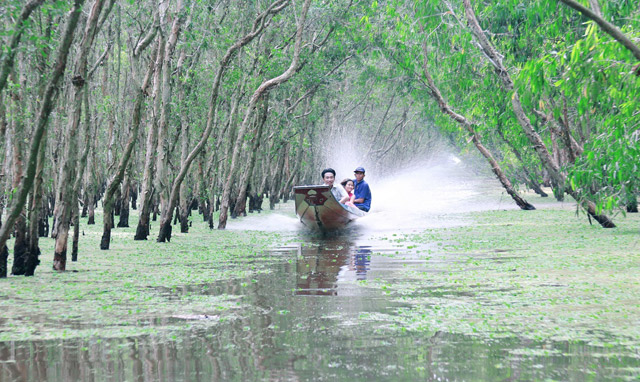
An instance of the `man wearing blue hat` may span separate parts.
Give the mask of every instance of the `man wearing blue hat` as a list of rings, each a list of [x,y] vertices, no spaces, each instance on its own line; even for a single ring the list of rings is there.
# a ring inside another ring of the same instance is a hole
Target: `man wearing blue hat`
[[[370,210],[371,198],[371,192],[368,183],[364,181],[365,173],[365,169],[362,167],[358,167],[354,170],[355,178],[354,182],[355,186],[354,192],[355,196],[354,205],[360,209],[367,212]]]

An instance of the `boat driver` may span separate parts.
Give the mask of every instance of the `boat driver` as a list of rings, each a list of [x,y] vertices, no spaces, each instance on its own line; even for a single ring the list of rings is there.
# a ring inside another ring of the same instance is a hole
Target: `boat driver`
[[[331,187],[331,192],[336,200],[339,201],[348,196],[347,192],[344,189],[340,184],[334,184],[335,178],[336,173],[334,169],[330,168],[327,168],[322,171],[322,176],[324,184]]]
[[[368,212],[370,210],[371,200],[371,192],[368,183],[364,181],[365,173],[365,169],[362,167],[357,167],[354,171],[355,178],[354,182],[355,184],[355,188],[354,192],[355,196],[354,204],[361,210]]]

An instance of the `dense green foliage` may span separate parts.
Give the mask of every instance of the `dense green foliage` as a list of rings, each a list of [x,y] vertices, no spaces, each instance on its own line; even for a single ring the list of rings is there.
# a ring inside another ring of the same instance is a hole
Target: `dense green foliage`
[[[556,161],[568,173],[571,186],[583,197],[597,202],[599,208],[611,211],[633,203],[638,192],[637,184],[640,117],[638,106],[640,78],[633,70],[637,63],[632,53],[596,25],[571,8],[554,1],[508,1],[476,3],[471,4],[485,33],[500,53],[518,92],[525,111]],[[545,172],[518,123],[510,106],[513,91],[501,86],[492,66],[469,29],[461,1],[432,1],[428,2],[374,1],[362,23],[372,43],[379,47],[389,61],[396,64],[416,83],[423,83],[423,92],[416,92],[415,97],[429,109],[439,128],[451,132],[460,146],[464,146],[468,133],[444,115],[439,115],[436,105],[430,102],[424,82],[424,60],[428,61],[437,84],[452,107],[475,122],[477,128],[516,182],[528,178],[529,182],[540,183]],[[625,34],[638,41],[640,21],[640,12],[632,2],[622,1],[602,4],[603,18],[618,26]],[[575,153],[563,135],[566,130],[584,153]],[[522,167],[529,168],[527,176],[523,176]],[[421,49],[421,44],[426,44],[426,50]]]

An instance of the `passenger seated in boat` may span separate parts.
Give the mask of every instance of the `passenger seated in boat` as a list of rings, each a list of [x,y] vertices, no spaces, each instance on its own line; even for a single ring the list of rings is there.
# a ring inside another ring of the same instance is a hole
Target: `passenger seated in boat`
[[[355,195],[353,191],[355,187],[354,182],[352,179],[347,179],[342,180],[341,184],[345,190],[347,194],[348,195],[344,197],[338,201],[342,204],[343,204],[357,208],[354,204]]]
[[[324,184],[331,187],[331,192],[336,200],[340,202],[344,198],[348,196],[346,192],[343,187],[339,184],[334,186],[335,178],[335,170],[331,168],[327,168],[322,171],[322,176]]]

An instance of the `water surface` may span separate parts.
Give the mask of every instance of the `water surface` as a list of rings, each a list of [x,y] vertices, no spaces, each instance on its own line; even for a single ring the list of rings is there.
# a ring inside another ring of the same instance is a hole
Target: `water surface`
[[[598,347],[579,341],[538,342],[512,335],[493,339],[452,333],[404,330],[394,325],[393,317],[406,303],[382,289],[366,286],[371,281],[416,283],[413,294],[443,293],[412,277],[413,272],[439,272],[438,262],[432,260],[427,264],[410,243],[396,240],[402,234],[466,223],[463,211],[514,207],[504,197],[496,184],[460,169],[453,162],[425,170],[415,169],[372,185],[374,200],[372,213],[341,233],[323,237],[305,231],[286,206],[276,213],[252,216],[230,222],[229,230],[255,229],[278,232],[283,238],[283,244],[255,260],[265,262],[266,272],[207,285],[193,285],[157,291],[168,295],[178,303],[184,294],[236,295],[240,302],[238,307],[215,315],[197,314],[154,317],[139,323],[141,327],[158,327],[158,333],[121,338],[97,337],[41,341],[16,341],[0,343],[0,381],[228,381],[334,381],[338,380],[359,381],[384,380],[404,381],[549,380],[633,380],[640,372],[640,359],[619,347]],[[443,258],[442,263],[456,260]]]

